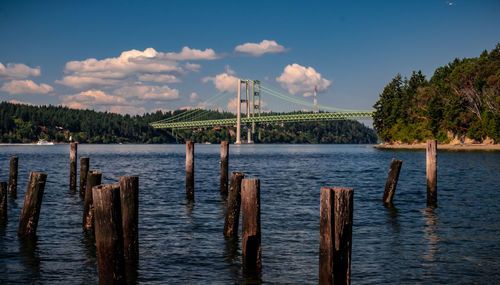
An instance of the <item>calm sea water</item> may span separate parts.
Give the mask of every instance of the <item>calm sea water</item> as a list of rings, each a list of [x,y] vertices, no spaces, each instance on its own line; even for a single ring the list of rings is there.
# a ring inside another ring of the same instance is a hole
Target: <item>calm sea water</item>
[[[438,209],[426,209],[425,153],[421,151],[381,151],[362,145],[230,145],[230,171],[243,171],[247,177],[261,179],[262,264],[261,281],[268,284],[313,284],[318,282],[319,213],[320,187],[325,186],[343,186],[355,188],[352,260],[352,284],[394,283],[409,284],[500,284],[500,152],[438,152]],[[251,282],[241,271],[241,244],[226,241],[223,236],[225,204],[219,193],[220,145],[195,145],[195,202],[192,206],[185,202],[185,145],[78,145],[78,156],[90,157],[91,169],[103,171],[103,183],[115,183],[121,175],[138,175],[140,179],[140,257],[137,282],[144,284],[229,284]],[[9,224],[0,228],[0,283],[97,284],[98,279],[95,247],[81,229],[82,201],[78,193],[69,191],[69,145],[50,146],[0,146],[0,181],[8,181],[9,155],[19,156],[19,174],[18,199],[8,201]],[[42,171],[48,174],[39,222],[37,240],[33,245],[22,242],[17,238],[17,227],[30,171]],[[393,157],[404,160],[392,209],[385,208],[381,201],[390,162]]]

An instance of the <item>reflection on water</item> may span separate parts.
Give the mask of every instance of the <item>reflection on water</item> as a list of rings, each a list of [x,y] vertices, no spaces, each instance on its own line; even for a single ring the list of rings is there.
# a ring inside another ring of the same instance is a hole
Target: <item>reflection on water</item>
[[[392,226],[392,229],[396,231],[400,229],[400,225],[398,219],[398,211],[399,211],[397,207],[395,207],[393,203],[384,203],[384,207],[386,208],[387,222],[388,223]]]
[[[425,239],[427,240],[427,249],[423,255],[424,260],[429,261],[422,264],[425,266],[432,266],[432,262],[436,261],[436,257],[439,250],[439,246],[440,238],[437,232],[439,225],[439,218],[435,211],[435,208],[429,207],[423,211],[422,211],[424,215],[423,218],[427,226],[423,230]]]
[[[19,251],[21,255],[24,259],[23,264],[26,272],[28,272],[26,281],[31,280],[38,280],[40,277],[40,266],[41,260],[39,256],[39,253],[37,241],[37,235],[32,237],[25,237],[19,238]]]

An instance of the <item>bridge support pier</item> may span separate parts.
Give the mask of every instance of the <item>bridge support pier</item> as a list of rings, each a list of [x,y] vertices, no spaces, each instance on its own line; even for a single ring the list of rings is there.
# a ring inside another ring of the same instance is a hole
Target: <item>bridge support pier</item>
[[[237,103],[238,101],[237,108],[237,122],[236,126],[237,130],[236,135],[236,140],[235,144],[241,144],[241,81],[242,80],[238,79],[238,89]]]

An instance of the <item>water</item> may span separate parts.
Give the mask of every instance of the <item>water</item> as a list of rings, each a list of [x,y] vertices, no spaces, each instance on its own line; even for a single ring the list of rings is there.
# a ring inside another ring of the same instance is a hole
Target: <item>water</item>
[[[318,279],[319,215],[319,189],[323,186],[345,186],[354,188],[354,218],[351,274],[353,284],[396,283],[425,284],[491,284],[500,282],[500,152],[440,152],[438,156],[438,209],[426,209],[425,153],[420,151],[383,151],[357,145],[230,145],[230,171],[242,171],[249,177],[259,178],[261,182],[262,258],[263,267],[260,279],[267,284],[315,284]],[[241,241],[234,245],[223,238],[225,203],[219,195],[219,145],[195,145],[195,204],[191,205],[185,203],[185,145],[78,145],[78,155],[90,157],[90,168],[103,171],[103,183],[115,183],[121,175],[138,175],[140,179],[140,257],[137,282],[145,284],[229,284],[251,282],[241,272]],[[8,181],[9,155],[19,156],[19,174],[18,199],[8,201],[9,221],[6,227],[0,227],[0,283],[98,284],[95,246],[81,230],[82,200],[77,193],[69,191],[69,145],[50,146],[0,146],[0,181]],[[21,242],[17,236],[17,227],[30,171],[42,171],[48,174],[38,228],[38,237],[35,243]],[[380,204],[390,163],[392,157],[404,160],[394,201],[395,208],[389,209]]]

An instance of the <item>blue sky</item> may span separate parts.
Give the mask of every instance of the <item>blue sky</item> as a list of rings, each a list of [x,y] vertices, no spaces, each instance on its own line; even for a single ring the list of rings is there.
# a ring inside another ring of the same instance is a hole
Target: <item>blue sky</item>
[[[429,79],[435,69],[457,58],[478,56],[484,49],[491,50],[500,40],[500,1],[253,1],[249,2],[229,1],[16,1],[2,0],[0,6],[0,100],[36,104],[48,104],[132,114],[186,107],[233,108],[236,95],[236,78],[261,79],[263,86],[311,103],[310,95],[315,85],[319,88],[318,100],[321,105],[346,109],[370,110],[386,84],[398,73],[407,76],[414,70],[422,70]],[[312,108],[283,102],[263,92],[262,98],[267,110],[284,111]]]

